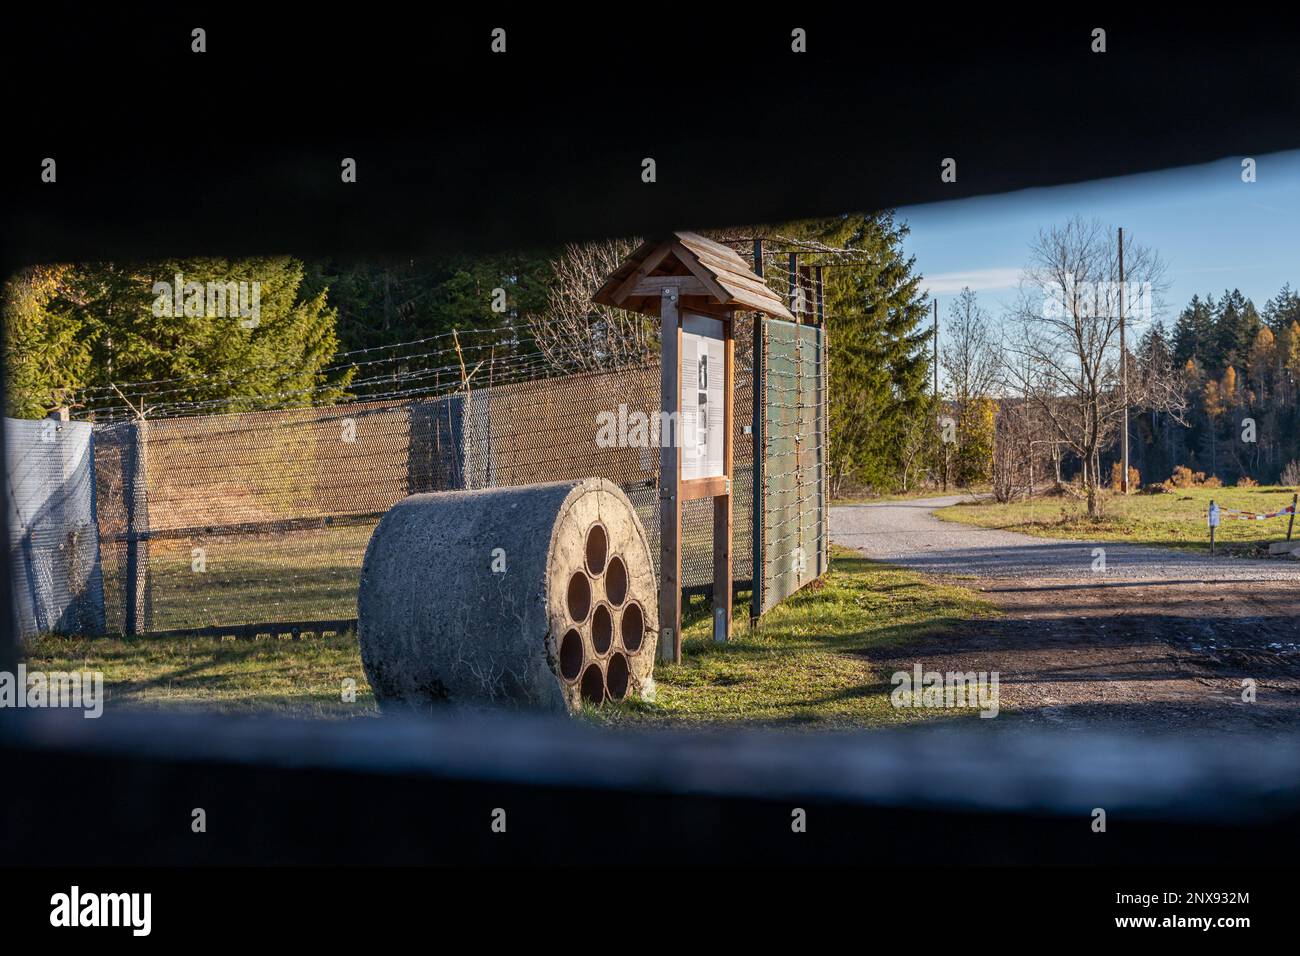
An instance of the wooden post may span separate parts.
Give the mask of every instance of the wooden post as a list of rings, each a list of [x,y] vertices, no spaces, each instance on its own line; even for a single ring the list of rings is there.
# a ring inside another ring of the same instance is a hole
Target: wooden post
[[[734,377],[734,312],[724,321],[724,337],[723,471],[726,478],[725,494],[714,496],[713,533],[714,568],[713,573],[713,632],[715,641],[722,642],[728,641],[731,627],[732,610],[733,460],[734,403],[733,399]]]
[[[814,270],[815,282],[815,304],[817,321],[818,325],[824,327],[825,323],[824,293],[823,270],[823,266],[817,265]]]
[[[754,483],[755,496],[754,613],[762,610],[762,536],[764,459],[763,315],[795,320],[783,300],[762,281],[763,244],[754,240],[754,269],[734,249],[689,232],[675,232],[661,241],[644,243],[608,276],[593,296],[594,303],[658,316],[662,332],[661,409],[669,436],[661,436],[659,479],[660,543],[659,583],[661,660],[675,661],[681,658],[682,510],[684,501],[724,497],[728,500],[714,503],[714,601],[721,612],[715,633],[722,640],[729,635],[734,578],[734,449],[735,317],[738,309],[759,315],[755,322]],[[696,368],[687,370],[687,382],[704,372],[688,409],[694,416],[702,394],[705,429],[692,436],[696,441],[688,456],[680,448],[683,404],[682,354],[689,335]],[[796,256],[790,256],[791,296],[799,294]],[[689,481],[682,475],[683,461],[690,462]],[[695,349],[695,338],[708,341],[700,352]],[[720,401],[719,386],[725,385],[725,400]]]
[[[1121,381],[1120,386],[1123,411],[1121,438],[1121,493],[1126,496],[1130,493],[1129,480],[1129,410],[1127,384],[1127,364],[1125,318],[1125,288],[1123,230],[1120,226],[1118,234],[1119,298],[1119,323],[1120,367]]]
[[[798,298],[798,281],[799,283],[797,253],[791,251],[788,255],[788,282],[790,303],[789,310],[798,324],[802,324],[802,310]]]
[[[817,395],[818,442],[817,447],[818,494],[820,498],[821,514],[818,562],[818,578],[829,570],[829,545],[830,537],[829,510],[830,502],[829,471],[827,459],[829,423],[828,419],[829,367],[828,331],[826,323],[823,271],[823,267],[819,264],[815,270],[816,292],[816,311],[819,330],[819,346],[818,359],[819,373]]]
[[[753,487],[751,508],[752,550],[751,593],[751,630],[762,614],[764,493],[764,465],[765,449],[763,435],[765,398],[764,362],[764,331],[766,318],[762,313],[754,312],[753,323],[752,418],[751,422]],[[761,279],[764,275],[762,239],[754,239],[754,271]]]
[[[681,663],[681,498],[680,435],[681,383],[680,379],[681,325],[677,288],[665,287],[661,295],[661,375],[660,476],[659,487],[660,509],[660,587],[659,602],[660,634],[659,655],[662,662]]]
[[[1295,493],[1293,497],[1291,508],[1291,512],[1288,524],[1287,541],[1292,540],[1292,533],[1295,521],[1297,506],[1297,502],[1300,501],[1300,493]]]

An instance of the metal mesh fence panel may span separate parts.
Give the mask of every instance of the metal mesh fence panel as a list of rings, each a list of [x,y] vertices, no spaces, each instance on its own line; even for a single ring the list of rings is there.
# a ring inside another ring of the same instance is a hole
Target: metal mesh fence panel
[[[473,421],[465,430],[476,437],[470,454],[472,487],[505,486],[597,476],[617,481],[627,491],[651,540],[652,551],[658,561],[658,451],[653,423],[660,409],[660,372],[658,362],[637,368],[607,373],[591,373],[508,385],[473,394],[468,403]],[[752,375],[737,375],[734,423],[737,498],[734,504],[733,562],[738,580],[748,580],[752,558],[750,513],[752,509],[752,443],[742,429],[752,416]],[[712,504],[704,500],[685,503],[683,518],[683,585],[692,591],[712,586]]]
[[[280,623],[295,625],[355,617],[355,589],[365,544],[377,518],[413,485],[430,483],[431,462],[408,455],[411,422],[427,404],[357,403],[342,406],[167,419],[102,427],[97,469],[102,508],[100,534],[110,554],[110,620],[125,633]]]
[[[25,640],[41,632],[83,633],[98,634],[106,627],[101,563],[96,531],[92,455],[92,430],[88,424],[54,420],[30,421],[7,419],[5,426],[11,584],[18,632]]]
[[[331,406],[204,414],[231,406],[227,399],[162,402],[163,416],[145,421],[119,420],[135,407],[111,405],[93,410],[115,423],[95,425],[94,463],[106,627],[115,632],[331,629],[353,620],[360,567],[371,532],[384,511],[410,493],[604,477],[622,485],[643,521],[657,565],[659,559],[658,434],[661,377],[657,361],[619,370],[537,378],[555,371],[520,342],[470,341],[472,333],[451,334],[345,353],[338,367],[355,366],[359,399]],[[783,251],[766,250],[759,265],[765,281],[808,325],[764,321],[772,351],[765,354],[758,403],[768,424],[761,437],[746,434],[755,410],[754,314],[734,315],[736,378],[733,405],[733,573],[738,589],[752,586],[755,539],[762,540],[763,611],[826,569],[824,316],[814,272],[798,259],[822,252],[792,245]],[[682,505],[682,585],[689,592],[712,588],[712,503],[703,498]],[[139,384],[131,396],[180,394],[189,386],[168,381]],[[755,439],[767,458],[758,466],[764,513],[755,522]],[[266,395],[257,401],[312,401],[309,394]],[[752,241],[732,243],[752,261]]]
[[[763,425],[764,455],[762,553],[762,612],[768,610],[826,571],[829,559],[829,544],[826,527],[826,414],[824,398],[825,332],[821,328],[770,320],[763,322],[764,390]]]
[[[389,507],[408,493],[605,477],[625,487],[658,555],[656,416],[660,405],[658,364],[634,368],[512,383],[409,402],[358,402],[336,406],[162,419],[97,427],[96,482],[100,499],[99,532],[105,551],[107,622],[111,630],[129,633],[204,630],[336,629],[355,618],[355,598],[364,551],[376,522]],[[752,376],[738,374],[735,422],[736,473],[733,560],[738,582],[747,582],[751,569],[752,446],[742,427],[751,419]],[[712,505],[703,501],[688,503],[684,517],[683,583],[687,589],[705,590],[712,585]]]

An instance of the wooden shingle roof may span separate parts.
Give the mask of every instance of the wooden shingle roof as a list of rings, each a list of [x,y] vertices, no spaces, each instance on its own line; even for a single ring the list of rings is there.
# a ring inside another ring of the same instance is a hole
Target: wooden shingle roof
[[[704,312],[719,313],[734,310],[759,311],[773,317],[795,321],[783,302],[748,265],[735,250],[691,232],[675,232],[668,238],[648,241],[642,244],[612,273],[593,298],[596,303],[651,315],[659,315],[660,297],[653,280],[668,279],[681,286],[684,307]]]

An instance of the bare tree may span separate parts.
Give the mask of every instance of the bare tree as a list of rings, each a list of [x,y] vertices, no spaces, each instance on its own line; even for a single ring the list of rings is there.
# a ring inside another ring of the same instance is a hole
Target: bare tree
[[[1024,450],[1027,445],[1026,435],[1030,426],[1027,410],[1024,405],[1009,405],[1003,407],[997,418],[992,475],[992,491],[996,501],[1009,502],[1021,488],[1028,486],[1027,474],[1030,463],[1026,461]]]
[[[1020,493],[1028,497],[1049,483],[1061,488],[1061,442],[1049,415],[1045,414],[1041,406],[1053,400],[1050,395],[1029,395],[1029,385],[1036,381],[1031,363],[1023,350],[1004,347],[999,357],[999,390],[1002,394],[996,429],[994,463],[994,494],[999,495],[999,486],[1008,497]]]
[[[1125,413],[1120,394],[1118,342],[1121,289],[1116,231],[1097,222],[1075,218],[1063,225],[1041,231],[1030,247],[1030,262],[1023,274],[1019,307],[1020,333],[1006,350],[1018,360],[1004,363],[1014,389],[1036,405],[1058,440],[1081,458],[1088,515],[1096,517],[1101,511],[1100,453],[1117,434]],[[1125,247],[1125,314],[1140,321],[1154,310],[1165,287],[1165,266],[1155,251],[1130,241]],[[1130,360],[1128,390],[1131,407],[1180,412],[1178,386],[1168,374],[1137,375]]]
[[[966,286],[952,303],[939,363],[945,375],[952,396],[951,409],[957,421],[956,478],[963,483],[987,478],[989,465],[984,453],[994,451],[986,441],[993,436],[982,436],[972,429],[983,419],[976,411],[976,402],[991,398],[999,377],[1001,350],[987,313],[979,304],[976,293]],[[945,445],[943,459],[943,481],[946,488],[952,465],[949,446]]]
[[[547,291],[547,305],[542,313],[527,316],[528,326],[545,360],[558,372],[602,371],[642,364],[654,356],[658,346],[655,319],[638,314],[593,303],[592,297],[607,278],[641,243],[636,239],[616,239],[568,245],[552,263],[553,279]]]
[[[978,303],[977,294],[968,287],[963,289],[951,306],[949,322],[944,332],[945,346],[941,349],[940,364],[949,384],[953,399],[961,410],[972,399],[990,397],[999,377],[999,364],[1000,344],[991,328],[988,314]]]
[[[899,450],[899,459],[901,483],[901,491],[906,493],[921,483],[926,474],[928,461],[933,458],[935,451],[935,431],[931,418],[925,414],[912,418],[902,436],[903,440]]]
[[[1001,400],[996,425],[992,474],[993,492],[998,501],[1008,501],[1019,493],[1029,498],[1039,489],[1059,482],[1059,465],[1058,442],[1038,406],[1022,396],[1008,396]]]

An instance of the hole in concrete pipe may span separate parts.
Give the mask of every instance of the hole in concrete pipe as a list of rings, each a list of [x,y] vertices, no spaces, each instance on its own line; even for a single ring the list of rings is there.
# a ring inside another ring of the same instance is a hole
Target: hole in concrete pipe
[[[630,667],[626,656],[621,653],[616,652],[611,658],[608,665],[606,678],[609,697],[615,701],[620,701],[627,696],[630,683]]]
[[[561,642],[559,652],[560,670],[562,677],[569,681],[576,681],[580,673],[584,655],[581,637],[577,630],[571,629],[564,634]]]
[[[591,585],[584,571],[577,571],[572,576],[569,582],[567,592],[567,605],[570,616],[574,622],[580,623],[586,620],[591,606]]]
[[[604,655],[609,651],[613,640],[613,622],[610,610],[605,604],[601,603],[596,606],[592,616],[592,644],[598,655]]]
[[[622,605],[626,598],[628,583],[626,567],[622,560],[616,555],[609,559],[606,575],[606,593],[611,603],[617,607]]]
[[[605,690],[604,679],[598,664],[592,663],[587,667],[582,676],[580,688],[581,695],[584,700],[597,704],[603,703],[605,696]]]
[[[623,647],[628,651],[634,653],[640,649],[644,636],[644,619],[643,612],[640,606],[634,602],[628,605],[623,611],[620,624],[620,636]]]
[[[588,570],[593,577],[597,577],[604,572],[606,562],[608,545],[607,534],[602,524],[597,523],[592,526],[587,535],[586,542],[586,565]]]

